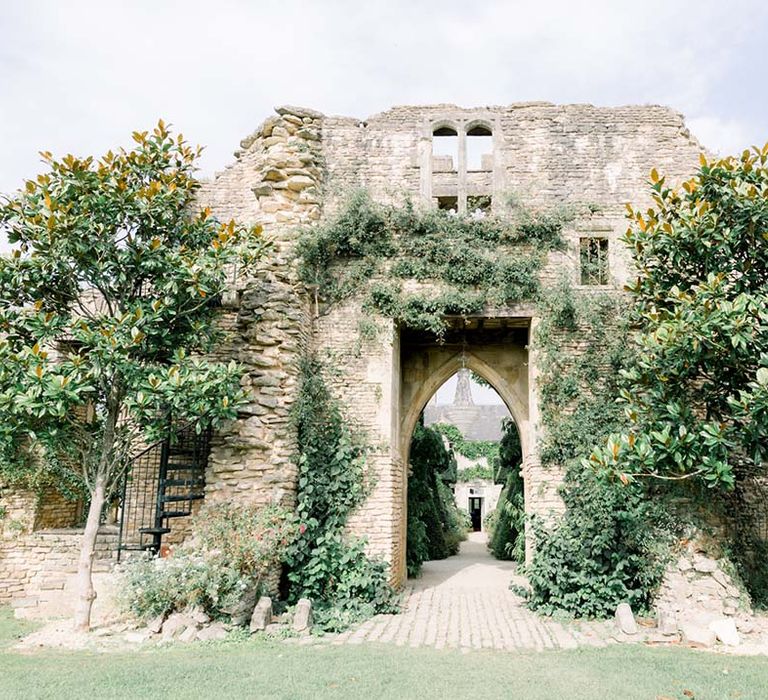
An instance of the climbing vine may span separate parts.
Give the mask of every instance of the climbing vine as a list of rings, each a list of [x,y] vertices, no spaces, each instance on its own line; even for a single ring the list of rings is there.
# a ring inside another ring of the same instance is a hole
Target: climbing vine
[[[578,213],[573,207],[536,213],[515,204],[506,217],[475,218],[416,208],[409,202],[399,206],[374,203],[365,192],[357,192],[335,218],[304,232],[297,247],[302,281],[314,288],[325,309],[353,296],[362,300],[363,308],[412,329],[433,332],[439,340],[448,328],[446,317],[470,315],[523,301],[536,303],[541,320],[534,339],[538,354],[541,419],[545,437],[540,447],[543,467],[565,468],[564,498],[568,508],[559,526],[549,529],[536,522],[537,554],[529,570],[533,587],[532,605],[543,610],[565,609],[575,613],[597,614],[610,610],[621,596],[645,605],[661,575],[660,553],[650,546],[659,518],[642,493],[614,483],[595,480],[580,464],[600,438],[620,429],[626,418],[615,402],[618,374],[632,358],[623,296],[575,289],[568,280],[544,287],[540,278],[548,253],[563,247],[562,227]],[[521,557],[522,505],[521,482],[510,470],[504,475],[509,505],[496,547],[502,556]],[[588,542],[581,535],[585,523],[597,523],[599,528]],[[580,598],[578,582],[587,576],[591,583]],[[460,453],[468,447],[457,440],[452,446]]]
[[[576,216],[575,207],[563,207],[547,211],[531,211],[514,204],[508,217],[488,216],[484,218],[453,214],[440,210],[416,208],[410,200],[401,206],[381,204],[373,201],[365,190],[354,193],[338,215],[323,224],[304,231],[297,246],[302,281],[318,290],[318,297],[329,306],[360,292],[365,309],[377,312],[413,329],[430,331],[442,337],[446,316],[477,313],[486,308],[536,299],[540,289],[539,275],[548,251],[562,247],[561,227]],[[429,283],[430,289],[426,291],[420,283]]]
[[[325,381],[325,367],[316,356],[304,358],[301,367],[301,384],[293,415],[299,449],[297,456],[298,473],[297,516],[300,523],[298,539],[289,551],[287,573],[290,601],[294,602],[302,597],[310,597],[315,605],[315,623],[321,629],[337,631],[353,622],[380,612],[394,612],[397,608],[394,593],[388,581],[388,567],[384,561],[370,558],[364,553],[364,540],[345,534],[345,526],[352,511],[361,504],[368,493],[366,459],[370,449],[363,436],[350,429],[338,400],[333,397]]]
[[[471,460],[479,460],[485,458],[488,462],[488,469],[492,475],[487,478],[493,478],[492,473],[492,466],[497,458],[499,450],[499,443],[492,441],[470,440],[466,439],[457,426],[449,424],[437,423],[430,427],[446,437],[452,448],[455,452]]]
[[[543,467],[565,468],[565,480],[561,491],[567,510],[555,527],[545,527],[540,521],[532,523],[536,539],[535,556],[526,570],[532,587],[530,606],[547,614],[560,610],[577,615],[600,616],[612,613],[618,603],[628,601],[638,610],[648,608],[661,580],[669,553],[673,528],[660,498],[650,498],[644,487],[599,479],[581,463],[595,445],[625,425],[627,418],[617,402],[619,374],[633,362],[634,352],[625,299],[619,294],[590,294],[577,292],[564,280],[541,295],[541,321],[535,335],[540,374],[538,382],[544,438],[539,448]]]

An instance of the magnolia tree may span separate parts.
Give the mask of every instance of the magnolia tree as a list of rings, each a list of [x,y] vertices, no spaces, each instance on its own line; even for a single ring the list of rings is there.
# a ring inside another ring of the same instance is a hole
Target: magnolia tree
[[[651,174],[651,192],[655,205],[645,213],[628,208],[632,224],[625,238],[634,254],[638,277],[627,289],[634,298],[635,319],[639,327],[635,364],[623,374],[621,398],[625,405],[630,428],[624,435],[615,435],[586,461],[589,465],[626,483],[642,475],[667,480],[693,480],[730,491],[739,481],[764,472],[768,437],[768,147],[743,152],[742,157],[711,161],[702,156],[698,174],[675,190],[654,170]]]
[[[207,423],[233,417],[242,398],[239,367],[204,359],[218,338],[215,301],[222,294],[234,268],[244,273],[263,253],[260,231],[218,221],[196,205],[195,163],[200,153],[159,123],[152,133],[134,132],[135,149],[110,152],[99,160],[67,156],[60,161],[43,152],[49,170],[0,204],[0,222],[14,250],[0,260],[0,469],[6,481],[34,482],[42,477],[57,486],[77,484],[90,501],[78,567],[79,596],[75,614],[77,628],[88,629],[93,599],[92,566],[96,536],[104,503],[114,494],[138,442],[162,437],[172,415],[174,420],[196,419]]]

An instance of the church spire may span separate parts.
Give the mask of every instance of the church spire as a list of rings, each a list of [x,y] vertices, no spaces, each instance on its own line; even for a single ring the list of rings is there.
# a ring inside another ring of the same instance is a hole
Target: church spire
[[[458,379],[454,397],[453,405],[460,406],[470,406],[474,405],[471,391],[470,372],[467,368],[463,368],[458,371],[457,376]]]

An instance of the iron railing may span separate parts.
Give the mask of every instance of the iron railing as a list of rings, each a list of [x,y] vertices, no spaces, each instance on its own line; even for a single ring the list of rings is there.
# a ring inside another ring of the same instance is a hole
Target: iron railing
[[[204,498],[205,474],[209,456],[211,431],[210,426],[201,430],[197,421],[183,424],[176,428],[172,427],[167,438],[148,447],[131,460],[121,486],[118,553],[118,562],[123,551],[147,551],[157,554],[160,550],[163,536],[172,532],[171,520],[192,515],[194,502]]]

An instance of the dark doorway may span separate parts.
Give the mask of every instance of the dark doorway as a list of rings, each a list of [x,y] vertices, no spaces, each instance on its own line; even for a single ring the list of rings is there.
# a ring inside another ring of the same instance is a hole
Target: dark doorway
[[[482,497],[469,497],[469,512],[473,531],[477,532],[481,531],[482,525]]]

